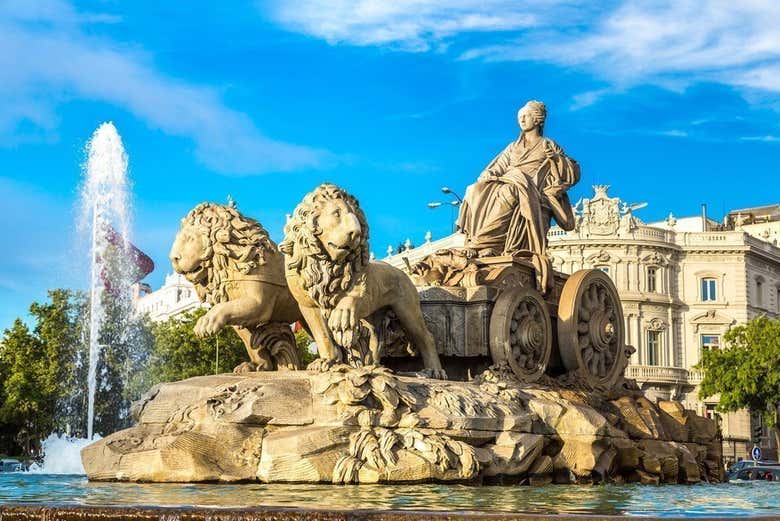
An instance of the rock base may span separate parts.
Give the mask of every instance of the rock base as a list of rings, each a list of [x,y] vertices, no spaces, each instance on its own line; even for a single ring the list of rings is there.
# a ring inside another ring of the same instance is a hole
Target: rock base
[[[654,404],[639,394],[623,389],[621,396],[603,396],[596,393],[549,387],[530,387],[500,378],[488,371],[471,382],[453,382],[395,374],[383,367],[352,368],[342,365],[327,372],[287,371],[206,376],[157,386],[133,406],[136,426],[107,436],[82,450],[82,461],[90,480],[166,482],[242,481],[332,483],[472,482],[579,483],[601,482],[688,483],[722,480],[721,447],[715,423],[683,409],[677,401]]]

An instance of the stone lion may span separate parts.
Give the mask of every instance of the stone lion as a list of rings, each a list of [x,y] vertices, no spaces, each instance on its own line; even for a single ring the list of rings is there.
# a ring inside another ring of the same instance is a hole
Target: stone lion
[[[319,351],[320,363],[326,366],[343,360],[342,348],[348,351],[358,339],[359,322],[385,310],[394,312],[401,326],[422,357],[426,369],[435,377],[445,378],[432,336],[424,323],[417,290],[407,275],[389,264],[369,261],[368,228],[365,216],[354,197],[333,184],[323,184],[304,197],[285,226],[285,238],[279,247],[285,255],[285,275],[292,294],[298,302],[302,314],[311,331]],[[372,348],[376,364],[382,346]]]
[[[197,206],[183,219],[170,253],[170,258],[175,271],[183,275],[194,285],[200,300],[213,306],[196,323],[194,331],[200,337],[213,335],[226,325],[232,325],[245,345],[251,361],[237,366],[236,372],[300,367],[300,357],[289,325],[301,318],[297,304],[287,287],[282,256],[264,228],[255,220],[244,216],[233,206],[202,203]]]

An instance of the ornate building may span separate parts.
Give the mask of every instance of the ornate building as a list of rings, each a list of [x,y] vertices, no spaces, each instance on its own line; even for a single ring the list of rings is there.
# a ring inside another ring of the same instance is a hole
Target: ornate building
[[[780,248],[776,245],[780,230],[780,207],[775,206],[735,211],[721,224],[703,215],[678,219],[671,215],[664,221],[646,224],[633,214],[645,205],[630,205],[607,194],[608,186],[596,186],[594,196],[576,203],[576,228],[568,232],[554,226],[548,232],[549,250],[556,270],[569,273],[585,268],[598,268],[610,275],[617,287],[623,304],[628,343],[636,348],[626,375],[635,379],[650,398],[676,399],[701,414],[713,417],[717,396],[702,402],[697,395],[702,374],[694,369],[703,350],[719,347],[728,328],[762,314],[775,318],[780,317]],[[724,441],[724,458],[749,457],[751,422],[755,422],[746,411],[720,417]],[[400,268],[407,261],[413,263],[436,249],[463,245],[463,236],[456,234],[384,259]],[[777,455],[772,440],[766,436],[762,441],[767,455]]]
[[[164,285],[159,289],[153,292],[148,285],[140,283],[135,284],[133,288],[133,308],[136,314],[148,314],[152,321],[163,321],[191,310],[203,306],[199,300],[193,285],[181,275],[175,273],[166,275]]]

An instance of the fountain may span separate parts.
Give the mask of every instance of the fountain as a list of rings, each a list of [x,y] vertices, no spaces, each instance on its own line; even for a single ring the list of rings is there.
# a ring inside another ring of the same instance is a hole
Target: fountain
[[[53,482],[34,474],[20,487],[0,476],[0,503],[56,502],[60,519],[174,517],[184,512],[192,519],[214,519],[214,515],[250,519],[401,519],[464,518],[518,519],[514,512],[546,514],[725,516],[775,512],[779,506],[771,486],[712,485],[724,479],[718,425],[671,400],[650,401],[624,372],[633,348],[627,345],[621,304],[611,279],[599,270],[587,269],[568,276],[553,270],[543,239],[552,216],[563,225],[571,220],[565,191],[579,179],[579,167],[560,151],[539,152],[538,162],[556,175],[559,190],[548,190],[545,208],[525,188],[526,176],[496,196],[499,185],[471,190],[463,211],[468,249],[440,250],[402,271],[383,263],[369,262],[368,224],[356,198],[333,184],[324,184],[305,196],[288,220],[284,240],[277,248],[261,225],[230,206],[199,204],[185,217],[170,254],[174,269],[192,282],[210,309],[195,325],[196,335],[209,336],[230,325],[243,337],[250,359],[236,373],[202,376],[155,386],[133,406],[135,425],[98,439],[94,432],[96,389],[108,295],[123,297],[134,276],[126,261],[112,263],[112,250],[129,259],[127,159],[115,127],[107,122],[96,131],[88,147],[82,218],[91,233],[88,443],[80,453],[89,482],[66,476]],[[303,371],[297,358],[288,356],[290,322],[303,317],[314,337],[321,357]],[[517,197],[539,212],[511,215],[516,209],[477,204],[500,197]],[[0,515],[45,519],[49,507],[0,506]],[[538,130],[545,106],[531,101],[521,116],[525,131]],[[496,223],[519,227],[524,235],[501,232]],[[524,489],[463,485],[531,485]],[[647,487],[680,482],[688,487]]]
[[[54,433],[42,442],[44,461],[31,467],[32,472],[51,474],[83,474],[79,453],[83,447],[100,438],[95,432],[95,400],[100,380],[98,371],[109,302],[109,298],[119,306],[120,314],[129,309],[129,287],[137,273],[132,269],[139,253],[129,242],[130,209],[129,204],[129,185],[127,177],[127,159],[120,136],[112,123],[108,122],[100,125],[93,134],[86,147],[87,159],[84,165],[84,180],[81,191],[81,201],[78,228],[89,241],[89,296],[88,337],[84,340],[88,344],[87,421],[85,438]],[[121,335],[127,335],[128,329],[122,323],[118,329]]]
[[[107,231],[112,228],[117,230],[123,246],[128,244],[130,214],[127,175],[127,159],[121,139],[113,123],[107,122],[98,127],[87,146],[88,156],[85,171],[86,177],[82,193],[82,223],[89,223],[91,235],[90,262],[90,304],[89,327],[88,396],[87,440],[93,438],[95,397],[97,382],[97,367],[101,348],[100,341],[101,327],[105,318],[104,302],[107,291],[112,291],[121,298],[129,297],[129,271],[125,263],[120,260],[115,267],[107,264],[107,250],[111,242],[111,235]]]

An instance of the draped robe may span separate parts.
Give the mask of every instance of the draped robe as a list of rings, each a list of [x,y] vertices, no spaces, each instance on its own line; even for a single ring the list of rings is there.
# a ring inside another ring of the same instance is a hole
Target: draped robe
[[[542,278],[546,286],[549,261],[546,254],[546,236],[552,216],[565,228],[569,227],[571,208],[566,191],[579,180],[580,170],[576,162],[566,156],[561,148],[553,141],[542,136],[530,145],[522,135],[519,139],[509,144],[488,166],[480,176],[477,182],[468,188],[458,217],[458,226],[466,236],[466,246],[479,250],[490,250],[498,254],[531,257],[538,269],[543,271]],[[560,187],[560,193],[552,201],[545,191],[551,187]]]

